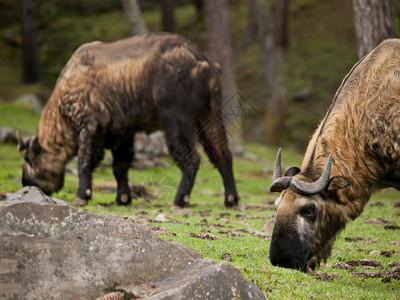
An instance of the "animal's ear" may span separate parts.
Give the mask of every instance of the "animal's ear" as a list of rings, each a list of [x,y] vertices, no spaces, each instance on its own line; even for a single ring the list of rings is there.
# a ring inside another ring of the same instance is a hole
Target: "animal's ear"
[[[19,152],[20,152],[29,148],[29,146],[33,137],[29,137],[22,139],[19,131],[17,129],[16,133],[18,142],[18,146],[17,148]]]
[[[346,177],[342,176],[334,176],[329,180],[328,184],[325,189],[328,192],[334,192],[340,189],[342,189],[350,185],[350,182]]]
[[[299,173],[301,170],[297,167],[291,167],[286,171],[285,176],[290,177],[292,177]]]
[[[35,155],[39,155],[41,153],[42,149],[42,148],[39,142],[38,137],[33,137],[31,141],[30,140],[29,149]]]

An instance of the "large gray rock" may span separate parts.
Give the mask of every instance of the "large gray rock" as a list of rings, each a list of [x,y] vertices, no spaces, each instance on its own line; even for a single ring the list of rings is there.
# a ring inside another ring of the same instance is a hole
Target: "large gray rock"
[[[67,202],[43,195],[36,187],[26,187],[16,193],[8,195],[7,200],[0,203],[0,299],[95,299],[113,291],[119,291],[118,296],[129,298],[168,299],[230,299],[234,298],[247,299],[264,299],[262,292],[252,283],[245,280],[239,271],[227,263],[217,264],[213,261],[202,259],[196,251],[180,244],[161,240],[151,229],[116,217],[96,214],[73,208]]]

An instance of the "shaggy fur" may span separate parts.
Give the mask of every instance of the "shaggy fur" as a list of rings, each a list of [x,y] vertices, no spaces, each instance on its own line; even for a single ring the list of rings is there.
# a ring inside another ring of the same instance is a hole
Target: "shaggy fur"
[[[270,251],[272,264],[305,270],[307,261],[313,268],[323,259],[328,259],[336,235],[345,225],[348,218],[354,219],[361,214],[364,206],[374,192],[385,187],[400,188],[400,40],[392,39],[383,42],[369,54],[357,63],[343,81],[335,96],[333,103],[310,141],[299,173],[295,176],[305,181],[312,182],[319,178],[326,164],[328,156],[332,153],[332,164],[331,177],[347,179],[347,184],[330,182],[326,189],[317,195],[303,196],[295,193],[290,189],[283,191],[276,203],[277,216]],[[312,202],[315,206],[314,221],[301,209]],[[291,250],[288,240],[295,240],[304,250],[302,254]],[[292,236],[299,236],[298,240]]]
[[[221,116],[221,93],[220,70],[195,46],[180,36],[169,34],[149,34],[109,43],[94,42],[82,45],[73,55],[62,71],[40,120],[38,136],[25,141],[27,150],[23,170],[23,185],[37,185],[48,193],[59,190],[63,184],[65,165],[74,155],[78,154],[79,187],[75,204],[84,206],[92,195],[92,174],[94,169],[102,159],[104,148],[111,149],[113,156],[113,169],[118,185],[117,204],[128,204],[131,200],[127,173],[134,154],[133,143],[134,133],[141,131],[150,132],[156,129],[162,129],[165,133],[170,154],[182,171],[182,177],[174,203],[182,207],[188,202],[200,161],[200,157],[194,147],[196,137],[200,140],[211,160],[222,175],[226,193],[225,206],[237,205],[239,199],[236,189],[232,169],[232,155],[228,148],[226,135]]]

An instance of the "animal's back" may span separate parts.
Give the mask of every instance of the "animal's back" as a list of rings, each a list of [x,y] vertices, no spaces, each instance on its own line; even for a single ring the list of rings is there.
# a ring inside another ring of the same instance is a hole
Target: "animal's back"
[[[383,42],[369,54],[359,61],[344,79],[336,94],[329,110],[312,138],[303,161],[302,169],[306,168],[311,162],[316,153],[331,153],[340,152],[344,157],[357,159],[363,151],[379,151],[379,155],[400,159],[400,49],[400,39],[391,39]],[[325,149],[315,149],[315,147],[325,147]]]
[[[71,119],[72,124],[79,123],[81,119],[74,121],[81,110],[94,115],[102,115],[102,125],[111,130],[118,130],[122,127],[142,126],[144,130],[152,130],[156,128],[155,121],[167,110],[171,110],[200,113],[204,107],[210,106],[210,91],[214,90],[219,88],[218,70],[196,46],[178,35],[160,33],[134,37],[110,43],[94,42],[82,45],[73,55],[61,73],[52,97],[58,107],[62,107],[61,112],[66,118]]]

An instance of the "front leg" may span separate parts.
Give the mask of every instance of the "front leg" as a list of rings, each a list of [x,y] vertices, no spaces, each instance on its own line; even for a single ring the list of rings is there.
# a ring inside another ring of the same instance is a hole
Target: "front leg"
[[[88,201],[92,196],[92,175],[94,170],[103,158],[104,153],[102,141],[98,132],[96,131],[90,131],[87,129],[83,129],[79,135],[78,162],[78,166],[79,186],[76,198],[72,204],[78,206],[83,206],[87,205]]]
[[[112,151],[113,157],[113,169],[114,175],[117,181],[117,194],[116,201],[118,205],[126,205],[131,203],[131,199],[130,190],[128,183],[128,171],[134,156],[134,140],[132,135],[128,135],[124,137],[124,141],[120,143],[113,147]]]

